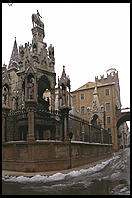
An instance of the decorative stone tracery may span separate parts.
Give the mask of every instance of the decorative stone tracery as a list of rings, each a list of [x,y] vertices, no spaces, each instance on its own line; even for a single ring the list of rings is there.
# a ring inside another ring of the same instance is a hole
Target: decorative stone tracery
[[[92,105],[91,107],[87,107],[88,114],[89,120],[91,124],[100,126],[100,127],[104,128],[104,109],[103,105],[100,105],[98,95],[97,89],[97,85],[96,84],[93,94],[93,100]]]
[[[69,133],[68,120],[69,112],[71,109],[71,104],[70,87],[70,80],[68,76],[66,75],[65,70],[65,66],[63,66],[63,70],[60,80],[58,77],[58,87],[59,93],[58,95],[59,109],[61,111],[62,117],[62,122],[63,128],[62,126],[63,134],[63,140],[66,140],[66,142],[69,138]],[[67,89],[68,87],[68,91]]]

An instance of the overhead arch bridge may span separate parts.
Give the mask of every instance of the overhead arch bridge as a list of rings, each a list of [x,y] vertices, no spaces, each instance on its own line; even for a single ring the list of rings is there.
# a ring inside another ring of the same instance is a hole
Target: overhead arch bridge
[[[130,108],[124,108],[119,111],[121,112],[117,112],[117,117],[116,115],[117,121],[117,125],[116,123],[117,129],[118,129],[123,122],[130,121]]]

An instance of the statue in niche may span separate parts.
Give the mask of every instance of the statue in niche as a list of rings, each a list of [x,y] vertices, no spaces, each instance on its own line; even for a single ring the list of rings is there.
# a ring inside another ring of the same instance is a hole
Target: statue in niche
[[[28,57],[30,56],[30,53],[29,42],[27,43],[29,44],[25,43],[25,56]]]
[[[28,93],[29,99],[33,99],[34,97],[34,78],[30,78],[28,85]]]
[[[40,57],[41,63],[41,65],[45,66],[49,66],[49,61],[47,53],[47,49],[46,48],[47,45],[46,42],[41,51]]]
[[[3,101],[4,105],[7,105],[8,103],[8,90],[6,86],[4,86],[3,89]]]
[[[64,86],[62,86],[62,88],[60,96],[61,102],[61,106],[65,106],[66,104],[66,87]]]
[[[51,43],[49,47],[48,46],[49,56],[51,59],[54,58],[54,47],[52,47]]]

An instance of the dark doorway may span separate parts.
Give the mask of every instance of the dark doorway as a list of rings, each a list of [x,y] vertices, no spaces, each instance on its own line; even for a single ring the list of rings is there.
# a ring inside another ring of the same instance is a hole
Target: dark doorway
[[[98,116],[97,114],[94,114],[92,120],[91,119],[91,124],[97,126],[97,122]]]

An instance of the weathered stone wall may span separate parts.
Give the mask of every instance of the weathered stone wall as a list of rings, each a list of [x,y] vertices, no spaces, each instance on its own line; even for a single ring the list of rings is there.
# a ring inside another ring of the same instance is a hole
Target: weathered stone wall
[[[33,143],[21,142],[11,142],[5,143],[3,144],[2,153],[2,168],[5,170],[21,171],[26,172],[31,172],[48,171],[53,170],[68,169],[70,166],[70,157],[69,142],[53,141],[38,141]],[[71,145],[71,154],[72,158],[71,163],[73,168],[74,167],[82,165],[101,159],[103,159],[112,155],[112,145],[95,144],[93,143],[72,142]]]
[[[112,146],[113,145],[104,144],[88,143],[72,143],[72,167],[80,166],[81,165],[86,164],[100,160],[108,157],[112,156],[112,151],[113,153]]]

